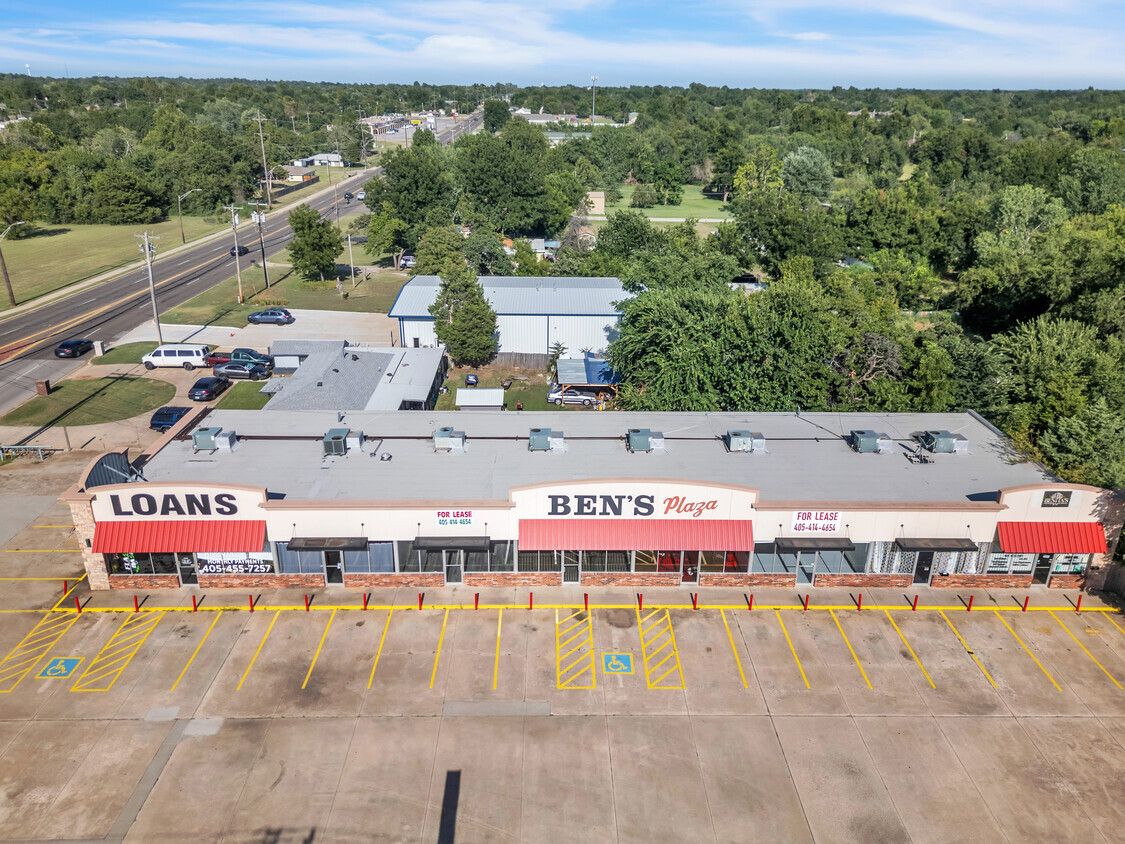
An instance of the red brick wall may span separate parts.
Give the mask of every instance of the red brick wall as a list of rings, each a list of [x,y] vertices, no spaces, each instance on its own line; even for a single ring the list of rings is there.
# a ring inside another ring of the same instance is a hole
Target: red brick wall
[[[586,586],[678,586],[682,583],[680,573],[663,574],[659,573],[635,573],[583,572],[581,576],[581,585]]]
[[[1032,581],[1032,575],[987,575],[954,574],[945,576],[933,576],[931,586],[937,588],[1010,588],[1019,589],[1030,588]]]
[[[862,587],[875,588],[879,587],[900,588],[908,588],[912,583],[912,575],[854,574],[816,574],[814,584],[818,587]]]
[[[540,586],[557,586],[561,584],[561,572],[492,572],[486,573],[478,572],[476,573],[465,573],[463,577],[465,586],[492,587],[517,586],[525,587]]]
[[[785,574],[739,573],[715,574],[701,574],[700,581],[700,586],[709,587],[723,586],[730,587],[789,587],[796,585],[796,574]]]
[[[298,587],[316,588],[324,586],[324,576],[317,574],[235,574],[207,575],[199,574],[197,585],[201,588],[236,588],[240,589]]]
[[[1069,575],[1061,574],[1056,574],[1051,577],[1048,584],[1049,588],[1066,589],[1084,589],[1087,577],[1083,574]]]
[[[344,587],[440,587],[444,585],[444,575],[440,573],[344,573]]]
[[[118,575],[114,574],[109,576],[109,589],[126,589],[140,592],[148,590],[178,588],[180,584],[178,575]]]

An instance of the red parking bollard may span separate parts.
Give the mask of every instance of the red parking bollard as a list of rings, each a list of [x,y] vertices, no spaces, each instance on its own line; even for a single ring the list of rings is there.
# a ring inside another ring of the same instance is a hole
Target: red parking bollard
[[[192,598],[193,612],[197,612],[197,598],[193,593]]]
[[[754,596],[752,592],[749,597],[748,604],[748,610],[752,612],[753,606]]]
[[[248,596],[249,602],[250,612],[252,613],[254,610],[254,599],[252,595]]]
[[[1078,597],[1076,605],[1076,612],[1079,612],[1081,607],[1082,599],[1082,595],[1081,593]]]
[[[79,613],[80,614],[82,610],[81,604],[79,599],[78,596],[75,596],[75,602],[78,614]]]
[[[1023,605],[1022,612],[1026,612],[1028,608],[1030,597],[1031,596],[1026,596]]]
[[[804,611],[806,611],[807,613],[809,602],[809,596],[807,593],[804,599]]]
[[[474,610],[480,609],[479,608],[479,593],[475,593],[474,598]]]
[[[693,610],[698,610],[697,597],[697,593],[691,593],[690,592],[693,606]]]
[[[912,611],[917,611],[918,599],[919,596],[917,594],[914,598],[912,606]]]
[[[857,611],[861,611],[862,609],[862,593],[859,593],[857,603]]]
[[[638,593],[638,608],[639,610],[643,610],[643,594]]]
[[[584,607],[586,612],[588,613],[589,611],[588,593],[584,593]]]
[[[422,609],[423,601],[423,593],[419,593],[418,598],[418,609],[420,610]]]
[[[533,593],[529,593],[529,610],[533,609]]]
[[[363,610],[366,610],[368,607],[369,593],[364,593],[363,598]]]
[[[971,612],[974,597],[971,594],[970,596],[967,607],[967,612]]]
[[[308,612],[310,608],[310,604],[309,597],[307,594],[304,597],[306,612]]]
[[[134,596],[134,610],[135,612],[139,612],[139,606],[138,597],[135,593]]]
[[[68,592],[68,582],[69,581],[65,580],[63,581],[64,587],[64,597]]]

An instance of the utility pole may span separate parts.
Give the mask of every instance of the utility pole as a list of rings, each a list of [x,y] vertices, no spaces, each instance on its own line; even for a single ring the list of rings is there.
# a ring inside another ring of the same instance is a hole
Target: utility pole
[[[594,117],[596,113],[596,84],[599,79],[600,78],[596,75],[591,76],[592,88],[592,105],[590,122],[592,128],[594,124]]]
[[[183,199],[195,192],[201,192],[202,189],[195,188],[188,191],[177,198],[177,206],[182,243],[186,245],[186,239],[183,226],[182,217],[182,208],[181,204]]]
[[[266,153],[264,143],[264,135],[262,127],[262,118],[259,110],[257,114],[257,120],[259,127],[259,136],[260,140],[264,175],[266,186],[267,207],[272,208],[272,198],[271,194],[272,184],[272,178],[271,171],[267,164]]]
[[[0,272],[2,272],[4,283],[11,307],[16,307],[16,301],[5,262],[3,258],[2,251],[0,251]],[[0,242],[2,242],[10,230],[14,227],[24,225],[26,222],[20,221],[9,225],[0,236]]]
[[[239,220],[237,213],[238,206],[231,205],[229,206],[223,206],[225,210],[230,210],[232,219],[232,231],[234,242],[234,254],[236,265],[236,273],[238,284],[238,303],[243,304],[244,300],[240,268],[239,246],[237,235],[237,227]]]
[[[270,283],[268,275],[268,269],[266,265],[266,257],[264,249],[264,243],[263,226],[266,221],[266,216],[264,211],[257,210],[252,212],[252,220],[256,223],[258,228],[262,266],[265,279],[266,288],[270,289]],[[263,203],[255,202],[254,204],[260,208]]]
[[[352,236],[349,231],[348,236],[349,263],[351,271],[352,290],[356,288],[355,274],[354,256],[352,249]]]
[[[143,234],[135,236],[143,239],[143,244],[138,245],[145,257],[149,284],[151,302],[159,345],[163,345],[163,341],[153,275],[152,258],[155,251],[155,244],[150,243],[150,239],[147,229]]]

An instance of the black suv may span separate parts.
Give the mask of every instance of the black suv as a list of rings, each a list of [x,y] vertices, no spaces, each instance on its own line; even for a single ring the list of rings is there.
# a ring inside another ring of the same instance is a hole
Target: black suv
[[[155,411],[150,420],[149,428],[162,433],[166,431],[180,419],[189,412],[192,408],[180,406],[164,406]]]

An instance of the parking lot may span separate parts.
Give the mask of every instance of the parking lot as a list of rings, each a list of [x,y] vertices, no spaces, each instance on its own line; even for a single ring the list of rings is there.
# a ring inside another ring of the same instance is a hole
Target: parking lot
[[[1125,632],[1121,616],[1092,601],[1075,613],[1072,596],[1039,591],[1025,613],[1019,595],[975,594],[971,613],[964,597],[923,589],[915,611],[908,595],[867,594],[858,610],[853,595],[841,590],[815,591],[805,612],[801,596],[777,589],[748,598],[735,590],[689,592],[604,590],[591,595],[588,613],[580,590],[466,592],[452,589],[413,591],[372,592],[327,590],[311,596],[287,589],[254,594],[172,592],[132,593],[97,593],[51,581],[53,613],[12,604],[44,597],[42,581],[6,591],[0,616],[0,711],[0,835],[6,838],[217,841],[502,840],[693,841],[730,840],[904,841],[1117,839],[1125,814],[1117,795],[1125,711]]]

